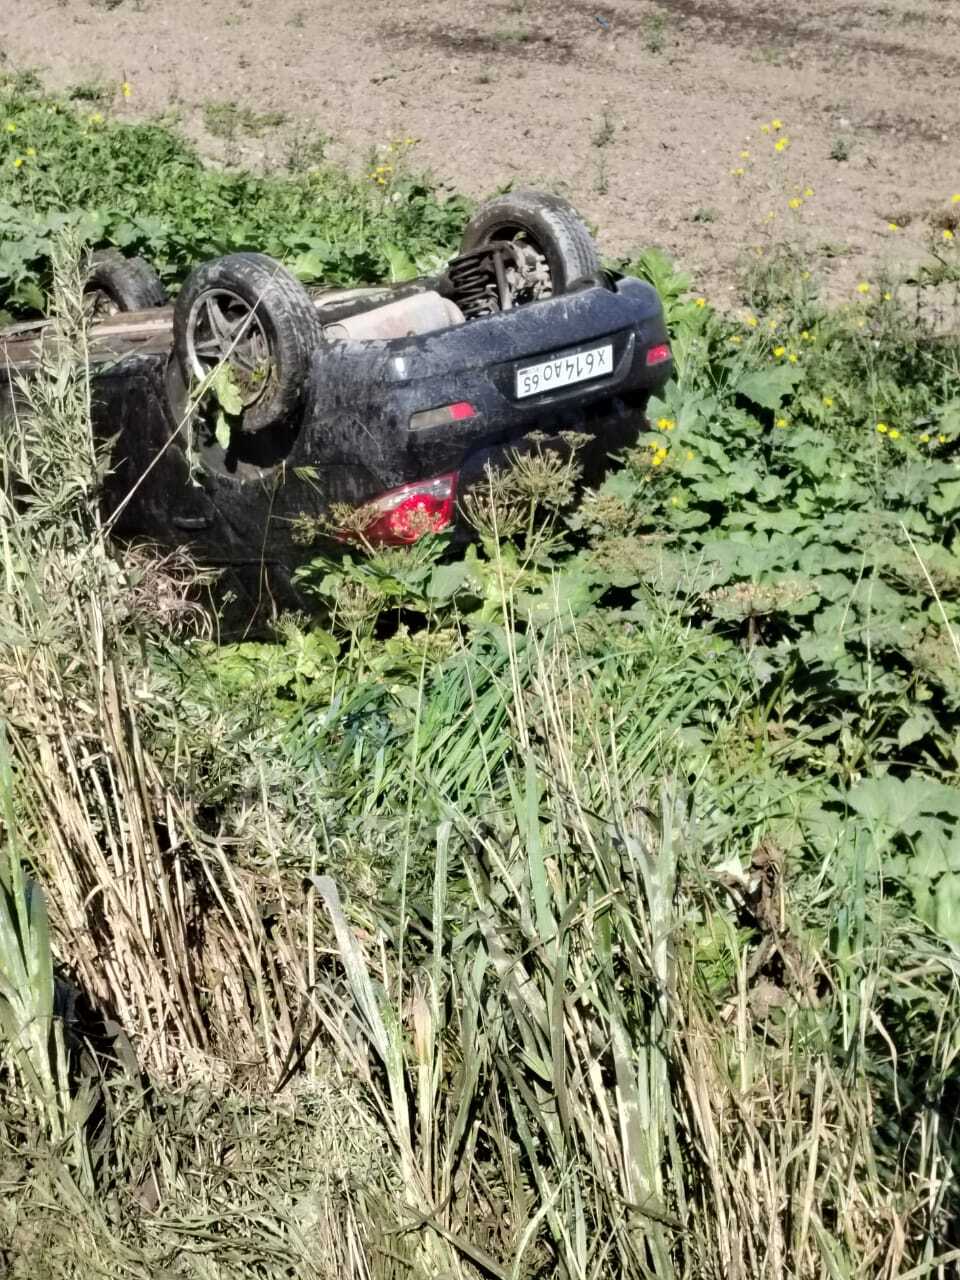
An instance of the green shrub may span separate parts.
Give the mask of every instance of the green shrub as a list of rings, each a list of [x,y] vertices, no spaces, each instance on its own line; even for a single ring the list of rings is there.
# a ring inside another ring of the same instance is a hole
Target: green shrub
[[[53,237],[65,227],[77,227],[90,244],[114,244],[127,252],[145,255],[168,281],[180,280],[198,261],[227,252],[256,249],[281,259],[306,281],[354,284],[413,275],[454,244],[468,212],[464,200],[438,192],[420,178],[391,166],[389,182],[351,176],[328,165],[287,177],[254,175],[205,167],[191,147],[162,125],[116,123],[101,111],[79,112],[70,104],[46,98],[10,79],[0,84],[0,230],[0,303],[11,315],[43,311]]]

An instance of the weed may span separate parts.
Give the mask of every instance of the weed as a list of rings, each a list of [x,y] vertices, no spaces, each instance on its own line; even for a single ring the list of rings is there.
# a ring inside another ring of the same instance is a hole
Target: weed
[[[298,129],[287,141],[285,153],[285,167],[290,173],[301,174],[322,169],[326,161],[327,153],[333,139],[319,129]]]
[[[247,107],[240,107],[236,102],[211,102],[204,104],[202,111],[204,126],[212,136],[232,141],[240,134],[259,136],[270,129],[278,128],[286,122],[287,117],[285,113],[278,111],[258,113]]]
[[[829,158],[838,162],[844,162],[849,159],[851,152],[851,145],[848,139],[839,135],[832,140],[829,154]]]
[[[643,23],[643,33],[644,45],[647,51],[653,54],[661,54],[666,46],[667,34],[667,23],[666,16],[662,13],[658,12],[646,16]]]
[[[113,95],[113,89],[101,81],[78,82],[66,90],[66,96],[72,100],[80,102],[105,103],[109,101]]]
[[[608,109],[604,108],[599,121],[594,130],[591,138],[592,144],[595,148],[601,149],[608,146],[614,140],[616,132],[616,126],[613,118]]]
[[[527,27],[507,27],[497,29],[494,33],[494,39],[499,42],[505,44],[516,44],[521,45],[529,42],[532,38],[532,33]]]
[[[205,170],[190,147],[159,125],[115,124],[101,111],[79,113],[60,102],[47,103],[20,76],[0,80],[0,106],[5,120],[16,121],[16,133],[0,132],[0,162],[11,162],[30,147],[38,154],[23,161],[0,209],[4,253],[0,265],[0,295],[8,312],[41,312],[49,279],[49,245],[51,233],[65,223],[79,226],[91,241],[146,255],[167,278],[182,278],[200,258],[242,248],[257,248],[289,262],[304,281],[322,279],[333,283],[376,282],[391,274],[400,252],[416,271],[430,268],[440,245],[452,249],[468,214],[465,200],[436,192],[413,173],[394,177],[389,204],[370,185],[324,166],[315,172],[318,140],[295,136],[289,145],[306,166],[300,176],[263,178]],[[237,122],[232,109],[225,116],[229,128]]]

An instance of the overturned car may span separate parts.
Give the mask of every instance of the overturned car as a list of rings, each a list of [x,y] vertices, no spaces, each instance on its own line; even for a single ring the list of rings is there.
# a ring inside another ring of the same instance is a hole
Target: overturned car
[[[352,536],[329,516],[345,508],[365,508],[367,542],[404,544],[427,532],[462,532],[462,501],[492,467],[505,467],[544,438],[560,440],[571,429],[589,438],[582,457],[589,476],[636,436],[649,393],[661,387],[673,370],[660,300],[648,283],[603,271],[593,239],[573,209],[558,197],[518,190],[483,204],[465,230],[460,252],[440,275],[392,286],[309,291],[278,263],[259,253],[236,253],[202,264],[189,276],[172,306],[150,266],[112,251],[95,255],[87,282],[94,430],[112,445],[103,499],[115,535],[189,547],[200,560],[222,567],[232,588],[243,596],[298,603],[290,576],[305,554],[294,533],[304,517],[316,519],[332,542]],[[36,368],[43,343],[56,340],[47,321],[0,330],[0,407],[13,396],[16,376]]]

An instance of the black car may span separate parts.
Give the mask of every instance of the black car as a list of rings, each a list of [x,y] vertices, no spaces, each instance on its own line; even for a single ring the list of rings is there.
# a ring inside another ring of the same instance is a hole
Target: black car
[[[238,252],[196,268],[170,307],[160,281],[146,264],[111,251],[95,255],[88,281],[95,431],[113,444],[104,501],[115,535],[191,547],[198,559],[232,570],[233,586],[296,604],[290,574],[306,553],[295,536],[305,516],[324,523],[331,543],[355,536],[331,523],[331,512],[364,508],[363,538],[372,543],[406,544],[425,532],[462,531],[459,503],[490,467],[508,466],[518,455],[573,430],[591,438],[582,456],[589,475],[638,434],[648,394],[664,385],[673,367],[660,300],[651,285],[603,271],[593,239],[573,209],[558,197],[517,190],[484,204],[466,228],[460,254],[439,276],[381,288],[308,290],[279,264],[264,255]],[[0,379],[35,365],[43,324],[0,331]]]

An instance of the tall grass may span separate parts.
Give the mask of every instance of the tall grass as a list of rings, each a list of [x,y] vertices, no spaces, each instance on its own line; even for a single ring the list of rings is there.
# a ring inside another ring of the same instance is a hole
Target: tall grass
[[[228,708],[208,731],[164,671],[193,663],[194,645],[148,604],[163,561],[112,549],[96,513],[97,446],[92,436],[78,281],[68,252],[58,262],[58,313],[74,351],[22,390],[26,409],[5,429],[0,674],[9,753],[0,755],[6,861],[0,931],[5,1199],[0,1230],[13,1276],[492,1277],[947,1277],[958,1262],[955,1106],[959,961],[952,951],[889,911],[865,870],[881,853],[863,840],[821,852],[817,872],[764,836],[784,781],[773,771],[693,762],[681,725],[723,740],[748,691],[747,677],[720,671],[680,620],[663,610],[637,631],[590,637],[563,608],[521,627],[502,565],[506,626],[455,630],[432,658],[425,644],[410,731],[351,736],[381,679],[361,655],[341,657],[333,703],[261,739],[234,733]],[[217,776],[244,780],[212,812],[203,785],[215,738]],[[388,867],[387,873],[348,881],[344,867]],[[48,940],[37,883],[50,905]],[[55,983],[72,997],[58,1014]],[[333,794],[315,795],[323,768]]]

